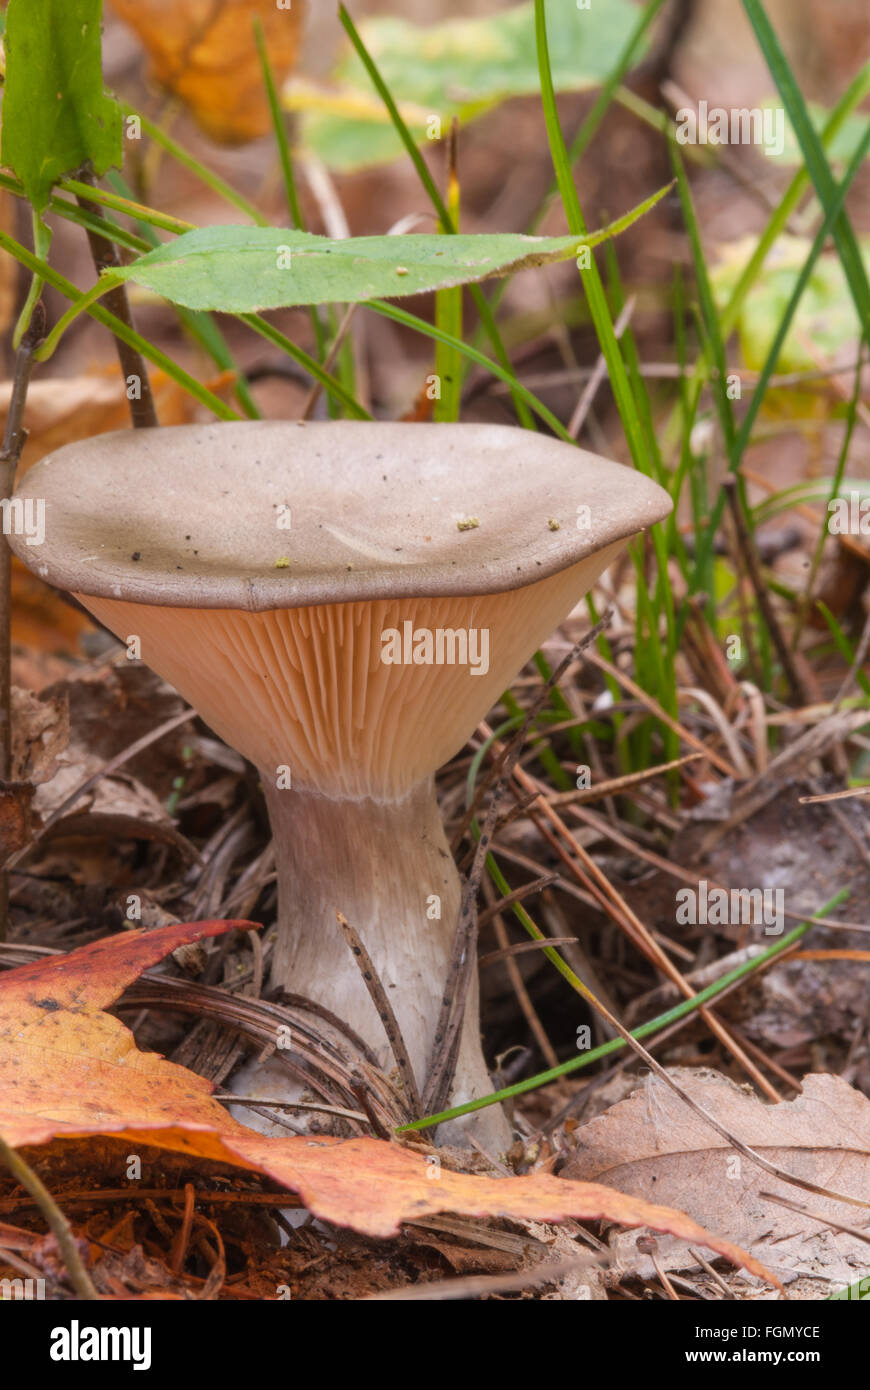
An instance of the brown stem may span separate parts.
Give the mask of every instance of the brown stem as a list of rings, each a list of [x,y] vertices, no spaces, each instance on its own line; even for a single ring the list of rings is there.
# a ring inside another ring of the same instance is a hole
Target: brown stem
[[[153,428],[159,425],[146,364],[139,351],[119,338],[114,338],[125,384],[132,376],[139,382],[139,395],[129,399],[133,428]],[[98,276],[103,270],[121,268],[120,254],[115,243],[88,229],[87,235]],[[126,288],[123,284],[105,294],[103,304],[131,330],[134,326]],[[77,195],[79,206],[97,220],[107,221],[100,206],[87,200],[83,195]],[[94,186],[96,181],[92,172],[87,168],[79,173],[79,180]]]
[[[8,498],[13,491],[16,471],[27,435],[22,422],[35,349],[44,336],[45,312],[41,301],[36,301],[29,326],[23,336],[17,355],[11,396],[0,454],[0,498]],[[0,539],[0,781],[7,782],[11,776],[12,748],[11,694],[11,553],[4,531]],[[8,874],[0,871],[0,941],[5,940],[8,911]]]

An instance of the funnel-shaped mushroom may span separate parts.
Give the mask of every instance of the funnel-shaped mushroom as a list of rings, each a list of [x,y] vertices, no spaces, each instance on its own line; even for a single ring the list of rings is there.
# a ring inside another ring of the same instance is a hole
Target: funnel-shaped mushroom
[[[393,1065],[381,1022],[335,920],[340,909],[361,935],[392,1002],[420,1088],[425,1080],[456,927],[460,888],[434,798],[433,773],[456,752],[532,653],[594,583],[627,538],[669,513],[668,495],[639,473],[536,434],[485,425],[249,422],[110,434],[62,448],[27,472],[18,496],[46,500],[45,542],[37,549],[11,539],[21,558],[52,584],[69,590],[122,640],[140,637],[142,659],[175,685],[216,732],[259,768],[271,816],[279,880],[279,920],[271,983],[321,1002],[354,1028],[387,1066]],[[469,999],[452,1099],[457,1104],[491,1090],[480,1044],[476,988]],[[285,1071],[249,1066],[242,1082],[250,1096],[288,1094]],[[474,1117],[476,1134],[499,1148],[508,1136],[502,1115],[492,1107]]]

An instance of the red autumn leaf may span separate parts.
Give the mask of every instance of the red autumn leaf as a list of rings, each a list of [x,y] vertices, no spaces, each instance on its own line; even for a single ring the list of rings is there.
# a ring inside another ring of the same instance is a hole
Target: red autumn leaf
[[[315,1216],[373,1237],[396,1235],[402,1222],[445,1211],[467,1216],[503,1216],[541,1221],[601,1219],[632,1227],[647,1226],[705,1246],[764,1279],[778,1283],[750,1254],[709,1232],[681,1212],[622,1194],[596,1183],[570,1181],[544,1174],[524,1177],[492,1178],[443,1170],[434,1181],[423,1156],[398,1144],[368,1138],[264,1137],[235,1122],[211,1096],[211,1083],[156,1054],[138,1051],[131,1031],[104,1011],[141,972],[178,947],[252,923],[211,921],[115,935],[65,955],[17,968],[0,979],[0,1135],[15,1148],[30,1148],[56,1139],[108,1135],[260,1171],[296,1193]]]

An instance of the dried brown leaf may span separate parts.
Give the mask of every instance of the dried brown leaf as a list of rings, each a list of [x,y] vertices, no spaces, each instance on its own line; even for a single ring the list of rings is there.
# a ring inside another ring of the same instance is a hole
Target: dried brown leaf
[[[698,1220],[711,1225],[750,1250],[785,1281],[805,1273],[821,1280],[823,1289],[850,1282],[870,1264],[867,1246],[849,1235],[836,1234],[808,1218],[762,1198],[762,1191],[807,1201],[793,1186],[777,1180],[738,1154],[719,1134],[704,1124],[670,1088],[651,1076],[640,1089],[573,1133],[577,1149],[562,1173],[574,1179],[603,1181],[633,1196],[667,1202],[675,1201]],[[870,1100],[837,1076],[807,1075],[802,1096],[772,1107],[717,1072],[676,1068],[671,1074],[688,1094],[766,1159],[808,1181],[864,1199],[870,1187]],[[696,1266],[684,1243],[666,1237],[660,1241],[660,1258],[667,1269],[681,1269]],[[812,1210],[863,1227],[866,1217],[841,1203],[814,1196]],[[650,1261],[637,1255],[634,1238],[614,1239],[620,1262],[650,1277],[653,1273]]]

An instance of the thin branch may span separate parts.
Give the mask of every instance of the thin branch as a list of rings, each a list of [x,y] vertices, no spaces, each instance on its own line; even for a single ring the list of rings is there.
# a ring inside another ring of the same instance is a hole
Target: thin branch
[[[574,644],[550,676],[541,686],[527,710],[521,725],[507,742],[501,759],[494,760],[489,772],[478,782],[474,797],[457,829],[451,845],[451,851],[455,854],[473,819],[488,787],[497,780],[506,780],[501,769],[507,765],[507,759],[518,756],[530,728],[552,692],[573,662],[596,641],[598,636],[606,629],[612,617],[613,609],[609,607],[602,618]]]
[[[455,1071],[467,995],[473,969],[476,965],[477,921],[476,900],[482,874],[506,780],[519,753],[521,744],[517,744],[515,751],[503,760],[499,781],[493,791],[470,871],[463,886],[457,928],[449,970],[434,1038],[432,1059],[423,1097],[423,1114],[443,1108],[450,1091]]]
[[[409,1055],[396,1016],[370,956],[357,931],[340,911],[336,911],[336,917],[345,939],[359,969],[367,990],[380,1019],[404,1085],[407,1099],[416,1117],[422,1115],[421,1102]]]
[[[559,876],[555,873],[547,873],[526,884],[522,885],[489,906],[479,915],[478,922],[479,929],[487,922],[513,904],[537,893],[557,882]],[[527,949],[531,946],[538,946],[540,943],[522,943],[522,948]],[[534,796],[531,801],[538,800]],[[494,953],[500,956],[502,952]]]
[[[9,498],[14,488],[15,476],[27,434],[23,426],[23,417],[35,350],[44,336],[45,326],[45,309],[40,300],[33,307],[29,325],[23,336],[16,358],[12,390],[0,455],[0,498]],[[4,529],[0,543],[0,782],[7,782],[11,779],[12,760],[11,671],[11,614],[12,556]],[[0,941],[5,941],[8,911],[8,875],[0,868]]]
[[[505,959],[532,951],[539,950],[547,946],[552,947],[576,944],[580,938],[574,937],[546,937],[543,941],[533,940],[518,942],[487,953],[479,957],[478,964],[481,968]],[[504,900],[487,909],[487,916],[493,913],[498,913],[504,905]]]
[[[145,360],[137,349],[115,336],[115,343],[123,377],[128,390],[131,417],[133,428],[153,428],[159,424]],[[118,247],[107,238],[87,229],[87,236],[98,277],[106,269],[118,269],[122,265]],[[104,307],[114,314],[126,327],[133,329],[133,321],[126,286],[122,284],[104,295]],[[79,206],[97,220],[105,222],[106,218],[98,204],[78,193],[77,198]],[[90,169],[80,171],[80,181],[92,186],[97,183]],[[129,390],[131,378],[135,378],[132,397]]]
[[[840,1222],[832,1218],[811,1211],[804,1205],[784,1197],[767,1192],[759,1192],[759,1197],[785,1207],[794,1212],[798,1213],[840,1232],[851,1235],[860,1240],[870,1244],[870,1232],[861,1229],[853,1225]]]
[[[785,637],[762,574],[758,554],[743,513],[737,487],[738,479],[732,474],[722,484],[732,515],[740,549],[753,590],[771,637],[777,650],[787,680],[795,697],[803,704],[812,704],[813,694]]]
[[[55,1237],[71,1283],[80,1298],[91,1301],[99,1300],[99,1295],[91,1280],[83,1261],[77,1240],[69,1223],[40,1179],[15,1150],[0,1137],[0,1159],[8,1168],[15,1180],[33,1197]]]

